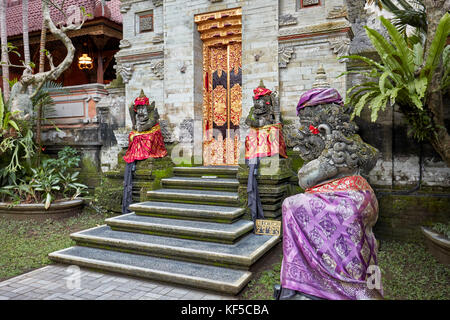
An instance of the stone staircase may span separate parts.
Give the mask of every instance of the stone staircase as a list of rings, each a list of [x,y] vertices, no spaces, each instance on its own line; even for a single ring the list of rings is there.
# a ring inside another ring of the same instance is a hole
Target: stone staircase
[[[238,294],[251,278],[250,266],[254,263],[279,242],[281,238],[253,234],[253,222],[242,219],[246,209],[240,207],[238,192],[237,167],[174,167],[174,177],[162,179],[162,189],[147,192],[149,201],[132,204],[129,208],[135,212],[107,219],[105,225],[72,234],[71,238],[76,242],[76,246],[49,254],[53,261],[120,273],[216,291],[229,294]]]

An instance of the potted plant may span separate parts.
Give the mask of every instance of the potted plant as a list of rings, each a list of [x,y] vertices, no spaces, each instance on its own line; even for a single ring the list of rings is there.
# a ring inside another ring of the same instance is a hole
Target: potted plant
[[[437,260],[447,265],[450,265],[450,222],[446,224],[440,223],[436,223],[429,227],[421,227],[421,228],[426,240],[426,244],[430,251]]]
[[[37,168],[29,168],[29,173],[25,170],[26,173],[17,178],[12,183],[8,183],[0,187],[0,215],[11,214],[18,216],[22,216],[26,217],[36,215],[46,215],[51,214],[61,216],[79,213],[83,205],[83,199],[77,198],[86,191],[87,186],[78,182],[78,178],[79,172],[73,170],[78,166],[80,159],[77,155],[77,151],[70,147],[66,147],[58,152],[58,157],[55,159],[46,159],[42,160]]]
[[[0,91],[0,215],[22,217],[53,214],[59,216],[73,214],[81,211],[83,200],[78,198],[88,187],[77,182],[79,172],[74,171],[79,164],[80,160],[74,148],[66,147],[60,151],[56,159],[44,158],[42,154],[37,157],[36,146],[33,141],[32,120],[17,120],[9,110],[8,102],[4,103]]]

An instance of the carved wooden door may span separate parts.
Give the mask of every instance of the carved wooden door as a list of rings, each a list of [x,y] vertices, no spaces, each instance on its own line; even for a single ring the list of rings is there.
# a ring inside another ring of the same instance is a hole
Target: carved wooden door
[[[241,115],[242,103],[242,92],[241,43],[235,43],[226,45],[216,46],[208,48],[208,69],[205,73],[205,79],[204,114],[204,148],[203,153],[204,165],[238,165],[240,143],[239,130],[239,124]]]
[[[242,64],[241,25],[241,9],[236,9],[197,16],[196,21],[199,25],[199,29],[203,43],[203,160],[204,165],[238,165],[240,142],[239,126],[242,110]]]

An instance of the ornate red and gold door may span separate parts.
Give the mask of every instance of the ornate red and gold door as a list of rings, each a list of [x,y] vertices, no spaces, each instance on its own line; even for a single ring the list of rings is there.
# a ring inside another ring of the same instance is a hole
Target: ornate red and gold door
[[[203,43],[203,160],[204,165],[238,165],[240,143],[239,126],[242,110],[242,64],[241,54],[242,50],[241,41],[241,9],[234,9],[225,11],[202,15],[203,20],[196,16],[196,21],[199,25],[199,29]]]

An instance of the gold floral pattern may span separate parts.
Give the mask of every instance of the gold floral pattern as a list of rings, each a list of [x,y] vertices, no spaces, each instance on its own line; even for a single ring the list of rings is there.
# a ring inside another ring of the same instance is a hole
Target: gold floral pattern
[[[240,142],[240,137],[231,131],[239,130],[242,111],[242,90],[241,86],[242,52],[241,40],[242,24],[241,20],[242,10],[238,8],[195,16],[195,21],[198,26],[200,37],[203,41],[203,77],[204,81],[203,88],[203,159],[204,165],[238,165]],[[222,133],[218,137],[215,131],[219,126]]]
[[[213,91],[213,122],[218,126],[223,126],[227,121],[227,90],[222,86],[217,86]]]

